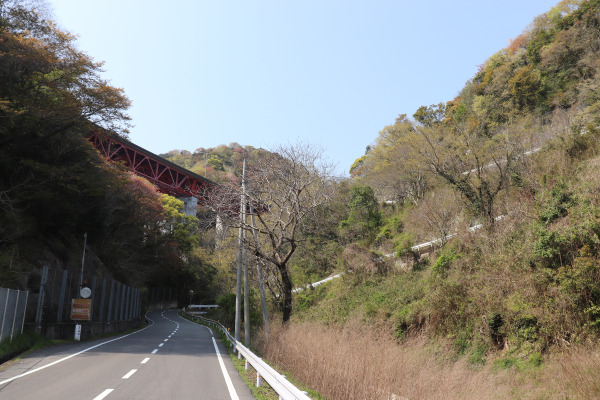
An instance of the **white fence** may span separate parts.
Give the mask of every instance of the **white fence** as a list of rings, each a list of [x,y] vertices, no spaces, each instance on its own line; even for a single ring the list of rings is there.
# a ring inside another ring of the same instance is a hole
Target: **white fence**
[[[0,288],[0,343],[7,339],[11,340],[23,331],[24,320],[28,297],[29,292],[4,288]]]
[[[280,400],[311,400],[307,395],[291,383],[282,375],[275,370],[238,341],[234,339],[223,325],[216,321],[185,313],[190,317],[221,331],[226,335],[234,351],[238,353],[238,357],[244,357],[247,363],[251,365],[257,372],[257,386],[259,386],[263,378],[275,391],[279,396]]]

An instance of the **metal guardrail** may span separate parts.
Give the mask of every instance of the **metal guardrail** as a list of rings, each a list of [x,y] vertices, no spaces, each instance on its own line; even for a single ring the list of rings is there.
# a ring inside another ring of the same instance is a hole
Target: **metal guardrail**
[[[185,314],[192,319],[201,321],[219,330],[225,334],[235,352],[237,352],[239,357],[243,356],[248,363],[257,371],[257,386],[260,386],[260,380],[264,379],[279,396],[280,400],[311,400],[306,394],[291,383],[283,376],[234,338],[223,325],[216,321],[199,316],[190,314],[184,311]]]
[[[313,287],[318,286],[322,284],[332,280],[340,277],[343,273],[339,273],[332,276],[326,278],[317,282],[312,283],[308,284],[303,287],[299,287],[295,289],[292,290],[292,293],[297,293],[302,291],[305,289],[309,289]]]

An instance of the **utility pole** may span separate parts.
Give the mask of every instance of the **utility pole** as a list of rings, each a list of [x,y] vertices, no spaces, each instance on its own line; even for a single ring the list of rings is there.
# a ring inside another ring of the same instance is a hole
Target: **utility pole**
[[[246,229],[244,229],[243,234],[243,245],[244,243],[243,252],[244,276],[244,316],[245,338],[245,347],[250,347],[250,315],[249,296],[248,269],[247,247],[246,238]],[[246,184],[246,161],[244,158],[242,184],[242,191],[244,210],[244,215],[243,220],[245,225],[247,224],[246,207],[247,207]]]
[[[246,162],[244,158],[243,164],[242,181],[242,193],[240,197],[240,221],[238,241],[238,250],[237,271],[236,294],[236,303],[235,326],[235,338],[238,342],[240,340],[241,318],[241,292],[242,266],[243,250],[242,252],[243,244],[243,228],[245,205],[245,195],[243,192],[245,177]]]
[[[85,259],[85,255],[87,239],[87,233],[88,232],[84,233],[84,240],[83,251],[81,269],[78,292],[78,298],[81,298],[81,291],[83,283],[84,265]]]

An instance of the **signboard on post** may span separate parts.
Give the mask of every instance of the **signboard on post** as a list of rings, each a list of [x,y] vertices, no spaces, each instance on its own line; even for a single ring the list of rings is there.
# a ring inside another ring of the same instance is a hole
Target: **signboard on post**
[[[92,299],[72,299],[72,303],[71,318],[73,320],[84,320],[88,321],[91,319],[92,303]]]

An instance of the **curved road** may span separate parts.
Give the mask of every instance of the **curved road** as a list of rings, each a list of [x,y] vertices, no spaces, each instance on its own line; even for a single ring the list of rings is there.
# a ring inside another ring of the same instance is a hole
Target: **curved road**
[[[239,376],[232,363],[223,344],[215,340],[210,329],[190,322],[178,316],[175,310],[150,312],[146,315],[153,323],[147,327],[128,335],[86,342],[61,345],[37,351],[0,370],[0,400],[20,399],[76,399],[80,400],[185,399],[245,400],[254,398]]]

